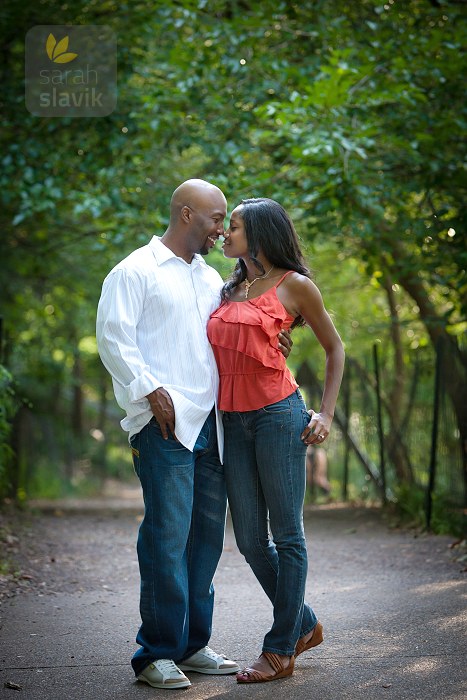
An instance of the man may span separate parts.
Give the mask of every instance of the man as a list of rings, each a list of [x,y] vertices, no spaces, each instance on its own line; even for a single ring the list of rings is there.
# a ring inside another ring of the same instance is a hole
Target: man
[[[169,226],[162,238],[153,237],[149,244],[135,251],[113,269],[104,281],[97,317],[97,338],[100,357],[111,375],[117,401],[127,414],[120,424],[129,434],[135,470],[141,482],[145,504],[145,515],[140,527],[137,547],[141,579],[140,609],[142,621],[137,637],[140,647],[131,662],[137,678],[157,688],[182,688],[191,685],[183,670],[212,674],[230,674],[240,670],[236,663],[212,651],[207,645],[211,634],[214,593],[212,579],[222,551],[225,525],[226,497],[222,463],[223,435],[220,413],[217,409],[218,375],[215,360],[205,331],[210,313],[219,305],[222,279],[203,259],[224,231],[226,200],[220,189],[202,180],[188,180],[176,189],[171,200]],[[288,354],[287,347],[279,346],[282,352]]]

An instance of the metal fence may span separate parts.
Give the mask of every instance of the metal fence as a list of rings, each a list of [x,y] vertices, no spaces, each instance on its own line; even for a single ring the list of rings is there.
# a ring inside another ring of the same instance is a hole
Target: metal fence
[[[465,361],[453,345],[439,344],[435,350],[431,345],[413,351],[403,362],[404,377],[394,377],[392,358],[384,356],[377,345],[370,349],[364,362],[348,357],[331,436],[322,455],[328,464],[322,493],[336,500],[371,500],[407,502],[409,512],[419,511],[419,517],[429,529],[442,511],[442,518],[451,512],[461,523],[467,508],[466,444],[462,443],[460,425],[467,415],[467,372]],[[8,458],[10,477],[5,467],[0,472],[0,484],[10,482],[9,494],[35,492],[35,482],[46,483],[50,491],[60,491],[61,485],[110,475],[119,478],[132,471],[126,440],[118,425],[118,416],[106,417],[104,429],[102,410],[95,402],[85,401],[84,436],[79,441],[73,436],[68,420],[61,419],[69,413],[70,397],[62,396],[62,410],[53,415],[30,409],[27,403],[21,403],[13,421],[12,442],[13,454]],[[309,405],[317,407],[323,387],[312,367],[305,362],[296,374]],[[396,416],[391,399],[395,379],[403,385]],[[310,496],[315,499],[320,497],[320,483],[316,482]],[[456,384],[457,411],[453,399],[453,380]],[[116,410],[113,399],[109,399],[112,410]]]
[[[328,474],[332,497],[338,499],[396,501],[411,501],[411,509],[418,509],[429,529],[438,510],[451,510],[455,518],[460,522],[467,506],[467,487],[465,457],[459,427],[459,417],[456,413],[446,374],[446,368],[454,369],[460,392],[464,387],[464,395],[467,402],[467,372],[458,355],[440,342],[435,350],[431,346],[417,349],[404,364],[403,391],[399,414],[395,416],[390,403],[391,385],[394,381],[392,365],[380,356],[379,347],[375,345],[363,364],[347,356],[345,372],[332,432],[327,448]],[[311,367],[305,363],[300,368],[297,378],[311,405],[319,403],[321,392],[321,383]],[[315,499],[319,497],[319,489],[314,489],[310,495]]]

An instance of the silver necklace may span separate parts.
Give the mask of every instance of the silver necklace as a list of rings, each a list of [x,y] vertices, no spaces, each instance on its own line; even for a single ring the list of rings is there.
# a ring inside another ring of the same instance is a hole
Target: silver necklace
[[[247,278],[246,280],[245,278],[245,297],[247,300],[249,292],[249,291],[252,285],[258,280],[267,278],[271,272],[274,268],[274,265],[272,265],[268,272],[264,274],[261,276],[254,278],[250,283]]]

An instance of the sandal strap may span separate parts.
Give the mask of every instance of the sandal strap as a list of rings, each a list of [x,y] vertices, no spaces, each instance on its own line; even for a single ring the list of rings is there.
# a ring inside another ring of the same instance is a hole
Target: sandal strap
[[[278,673],[284,670],[284,666],[280,658],[276,653],[268,652],[263,652],[263,655],[266,659],[275,672]]]
[[[251,682],[262,682],[265,676],[265,673],[248,667],[243,670],[238,674],[236,675],[247,675]]]
[[[312,648],[322,643],[323,639],[323,628],[322,623],[318,621],[315,627],[312,631],[311,637],[305,642],[305,637],[301,637],[298,641],[296,645],[295,652],[295,657]]]
[[[237,674],[237,682],[242,683],[262,682],[274,680],[277,678],[281,678],[292,674],[294,666],[295,656],[290,656],[289,665],[284,667],[282,658],[277,654],[269,652],[262,652],[262,656],[266,659],[272,669],[273,673],[256,669],[249,667]],[[243,676],[247,676],[247,680],[240,678]]]

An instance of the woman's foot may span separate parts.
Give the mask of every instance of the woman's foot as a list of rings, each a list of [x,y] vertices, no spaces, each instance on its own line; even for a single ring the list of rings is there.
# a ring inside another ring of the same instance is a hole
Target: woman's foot
[[[311,632],[304,636],[299,639],[296,645],[295,652],[295,657],[299,656],[301,653],[318,645],[323,641],[323,628],[322,623],[318,621],[316,625]]]
[[[254,664],[240,672],[236,676],[238,683],[245,683],[266,682],[290,676],[293,672],[294,664],[294,656],[290,657],[269,652],[263,652]]]

